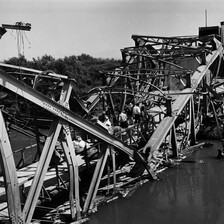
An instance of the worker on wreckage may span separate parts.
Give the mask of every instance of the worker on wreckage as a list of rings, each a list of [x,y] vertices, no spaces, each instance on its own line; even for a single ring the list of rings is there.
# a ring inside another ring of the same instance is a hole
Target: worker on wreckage
[[[85,148],[87,143],[80,137],[82,136],[78,136],[77,135],[76,140],[73,141],[73,144],[76,154],[79,154],[84,151]]]
[[[96,148],[92,146],[93,144],[92,142],[84,141],[80,135],[77,135],[74,141],[73,142],[74,149],[76,154],[83,157],[87,165],[89,165],[90,160],[98,158],[98,152],[97,148]]]

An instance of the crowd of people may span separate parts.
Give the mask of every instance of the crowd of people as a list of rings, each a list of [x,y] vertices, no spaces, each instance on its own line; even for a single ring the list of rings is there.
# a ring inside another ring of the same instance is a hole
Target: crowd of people
[[[119,127],[123,129],[127,128],[130,125],[135,124],[139,124],[145,117],[146,113],[145,109],[145,105],[143,104],[140,105],[139,103],[133,104],[130,102],[130,103],[126,105],[124,109],[123,109],[118,113],[118,117],[116,120],[116,122],[111,122],[111,121],[108,114],[104,111],[102,113],[98,118],[106,127],[109,132],[111,128],[112,128],[112,126],[117,128]]]
[[[121,113],[117,113],[117,118],[115,122],[113,121],[115,120],[110,119],[110,115],[105,111],[101,111],[103,112],[98,116],[98,119],[104,127],[110,134],[115,135],[120,131],[121,131],[127,128],[131,125],[138,124],[145,119],[146,109],[144,104],[138,104],[140,103],[132,104],[131,102],[126,105],[124,109],[119,112]],[[95,148],[91,146],[94,143],[90,143],[86,140],[83,140],[80,134],[75,135],[77,136],[73,136],[73,144],[76,154],[85,157],[84,159],[87,160],[93,153]]]
[[[104,126],[110,134],[117,134],[114,130],[118,127],[121,128],[117,131],[128,128],[129,125],[139,124],[145,121],[146,115],[147,117],[146,107],[144,104],[140,104],[136,103],[137,104],[128,103],[126,107],[117,114],[117,124],[113,121],[111,122],[110,118],[108,113],[104,111],[98,117],[98,119]],[[87,166],[89,168],[92,160],[90,154],[97,153],[97,149],[93,147],[93,143],[89,143],[88,140],[83,140],[81,135],[76,135],[73,140],[73,144],[76,154],[76,155],[80,156],[84,159]],[[164,152],[160,151],[156,151],[149,153],[150,149],[145,155],[147,159],[152,170],[156,170],[158,166],[164,163]],[[144,172],[145,168],[142,164],[136,163],[129,174],[134,177],[139,175],[140,173]],[[121,165],[124,159],[124,162],[128,161],[128,157],[126,158],[124,153],[120,152],[117,155],[117,159],[121,161]],[[139,141],[136,147],[137,150],[143,147],[145,145],[140,145],[141,141]],[[110,129],[113,129],[113,133],[110,133]],[[146,139],[144,139],[143,143],[146,144]],[[98,159],[95,156],[94,159]]]
[[[104,110],[102,113],[99,117],[99,120],[104,124],[109,125],[106,127],[110,128],[109,127],[114,129],[114,133],[112,134],[116,134],[116,128],[119,131],[128,127],[133,124],[140,124],[141,122],[141,128],[143,127],[142,123],[147,123],[147,116],[149,119],[149,115],[147,114],[146,107],[143,103],[139,104],[139,103],[134,104],[134,106],[130,101],[130,103],[126,105],[124,109],[119,112],[117,122],[113,127],[108,116],[106,112]],[[146,156],[148,160],[150,162],[149,164],[152,170],[156,170],[158,166],[164,163],[164,153],[165,152],[156,150]],[[133,169],[132,173],[133,172],[139,173],[139,170],[144,171],[145,167],[142,167],[142,164],[137,164]],[[138,143],[137,148],[139,149],[144,146],[140,144],[139,140]],[[146,143],[146,140],[144,140],[144,144]]]
[[[141,108],[138,103],[134,105],[130,102],[118,115],[117,122],[111,122],[108,114],[104,111],[102,113],[98,118],[99,121],[103,123],[104,127],[107,129],[110,134],[114,134],[128,127],[129,125],[136,124],[140,123],[143,118],[144,118],[145,108],[143,104],[141,104]],[[96,153],[97,149],[91,146],[94,144],[84,140],[83,140],[80,134],[74,135],[74,131],[75,130],[71,131],[72,135],[74,149],[76,154],[79,155],[83,156],[87,158],[92,156],[92,154]],[[58,151],[57,149],[56,152]]]

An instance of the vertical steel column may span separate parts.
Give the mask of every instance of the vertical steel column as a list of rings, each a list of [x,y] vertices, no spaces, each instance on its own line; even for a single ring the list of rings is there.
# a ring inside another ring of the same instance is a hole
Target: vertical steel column
[[[191,74],[190,73],[186,73],[186,77],[185,75],[186,79],[186,87],[184,88],[191,88]]]
[[[4,119],[2,115],[2,112],[0,110],[0,158],[1,166],[3,173],[4,180],[7,199],[8,210],[10,221],[13,224],[24,223],[22,214],[21,205],[19,186],[18,181],[14,159],[13,153],[11,147],[9,139],[5,125]]]
[[[70,191],[75,190],[75,195],[76,209],[77,219],[78,221],[81,217],[80,201],[79,192],[79,179],[78,164],[75,152],[73,145],[73,144],[69,127],[68,123],[67,125],[62,126],[64,127],[64,131],[66,136],[67,143],[70,155],[73,168],[73,170],[72,174],[74,174],[74,180],[73,180],[75,185],[75,189],[71,189],[70,187]],[[72,208],[71,206],[71,210],[75,208],[74,207]],[[73,182],[72,185],[73,187]],[[73,179],[72,177],[71,179]]]
[[[138,71],[137,75],[136,88],[137,91],[140,91],[140,84],[139,80],[140,76],[139,74],[142,67],[142,56],[138,55],[137,56],[137,67]],[[134,39],[135,43],[136,48],[137,47],[140,47],[141,45],[141,41],[137,38],[138,39]]]
[[[113,180],[114,188],[113,189],[115,193],[116,191],[116,161],[114,148],[111,146],[110,148],[110,152],[112,156],[112,160],[113,174]]]
[[[72,141],[69,125],[67,122],[64,122],[63,129],[64,127],[64,134],[66,138],[67,146],[68,146],[67,148],[63,141],[63,147],[65,154],[67,158],[68,165],[70,169],[70,186],[69,195],[70,205],[71,215],[73,220],[75,219],[74,206],[74,190],[75,192],[76,215],[77,220],[81,219],[80,203],[79,192],[79,182],[78,165]],[[66,82],[64,86],[63,87],[60,98],[60,104],[66,106],[64,107],[68,107],[69,103],[69,101],[72,89],[72,86],[70,82]]]
[[[203,115],[207,115],[208,111],[208,104],[207,89],[206,81],[206,77],[207,76],[203,77],[202,83],[203,83],[202,89],[203,93]]]
[[[175,158],[179,156],[178,150],[177,148],[177,144],[176,133],[175,124],[173,124],[170,132],[171,136],[171,140],[172,152],[172,157]]]
[[[94,171],[93,177],[90,185],[86,200],[84,205],[83,212],[84,214],[88,213],[88,211],[92,208],[94,199],[95,199],[96,193],[97,193],[100,182],[104,168],[105,168],[105,164],[107,160],[109,153],[109,149],[107,145],[102,145],[101,148],[101,156],[98,160],[96,167]]]
[[[166,112],[166,116],[172,116],[172,98],[171,97],[167,97],[166,100],[166,107],[167,111]]]
[[[194,104],[193,95],[190,99],[190,120],[191,124],[190,129],[190,144],[191,146],[196,144],[196,139],[195,124],[195,117]]]
[[[127,89],[126,91],[127,85],[127,78],[125,77],[124,85],[124,89],[125,89],[123,93],[121,98],[122,98],[121,104],[120,107],[120,111],[124,110],[125,108],[127,97]]]
[[[61,142],[62,147],[65,154],[65,156],[68,168],[69,174],[69,199],[71,211],[71,217],[73,221],[75,219],[75,215],[74,206],[75,206],[74,199],[74,175],[75,177],[74,171],[74,167],[72,163],[69,151],[69,149],[64,139],[63,137],[60,142]]]

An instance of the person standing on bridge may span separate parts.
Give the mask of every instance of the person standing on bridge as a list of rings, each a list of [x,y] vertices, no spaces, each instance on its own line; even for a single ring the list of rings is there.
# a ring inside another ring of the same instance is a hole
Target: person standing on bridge
[[[138,103],[134,105],[133,110],[133,116],[135,120],[135,123],[140,123],[141,111]]]
[[[81,136],[77,135],[79,136],[76,136],[76,140],[73,141],[73,145],[75,150],[75,152],[79,157],[81,156],[82,158],[82,155],[86,164],[86,167],[89,168],[90,164],[90,155],[92,156],[93,153],[91,151],[91,144],[86,142],[86,141],[83,140]]]
[[[127,128],[128,126],[128,118],[125,112],[125,110],[122,110],[120,114],[119,115],[119,123],[121,127],[122,128]]]
[[[100,115],[98,119],[100,120],[98,121],[102,121],[100,122],[104,123],[106,119],[106,112],[104,110],[101,115]]]
[[[77,136],[76,138],[77,139],[73,141],[74,149],[75,147],[75,152],[78,154],[84,151],[86,144],[87,143],[83,140],[82,140],[81,136]]]
[[[105,121],[103,122],[108,128],[111,127],[111,123],[108,116],[105,116]]]
[[[130,102],[126,107],[126,109],[125,109],[128,119],[128,124],[131,125],[133,124],[133,104]]]

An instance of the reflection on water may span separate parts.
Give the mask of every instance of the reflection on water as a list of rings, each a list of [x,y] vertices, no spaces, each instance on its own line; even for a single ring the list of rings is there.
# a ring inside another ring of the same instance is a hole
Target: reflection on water
[[[217,155],[217,149],[221,146],[216,142],[214,142],[213,146],[203,148],[195,152],[178,166],[171,168],[160,174],[161,180],[157,181],[148,182],[142,186],[133,194],[131,198],[122,198],[103,206],[99,207],[98,212],[91,216],[90,219],[89,224],[133,224],[141,223],[154,224],[203,224],[224,224],[224,160],[218,160],[215,158]]]

